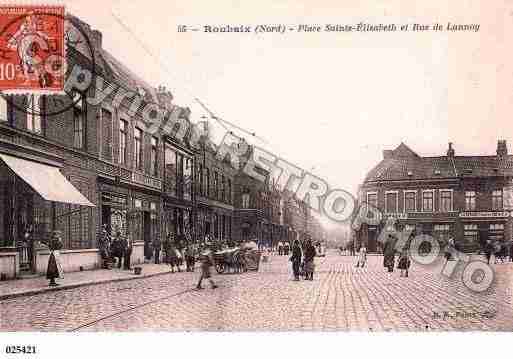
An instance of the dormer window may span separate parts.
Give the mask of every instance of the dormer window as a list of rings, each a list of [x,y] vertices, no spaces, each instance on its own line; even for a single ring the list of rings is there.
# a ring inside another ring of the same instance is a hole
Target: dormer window
[[[146,90],[140,86],[137,86],[137,92],[139,95],[140,96],[144,98],[146,94]]]

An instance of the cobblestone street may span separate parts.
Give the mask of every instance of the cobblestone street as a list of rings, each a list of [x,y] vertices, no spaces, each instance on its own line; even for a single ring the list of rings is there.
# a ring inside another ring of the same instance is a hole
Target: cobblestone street
[[[183,330],[361,330],[365,331],[412,330],[492,330],[513,331],[512,287],[513,263],[495,265],[496,281],[490,290],[481,294],[471,292],[462,285],[458,272],[451,278],[442,277],[439,266],[425,267],[413,264],[409,278],[401,278],[396,270],[391,274],[382,269],[382,256],[369,256],[368,267],[355,269],[355,258],[332,253],[317,259],[317,272],[313,282],[307,281],[295,282],[291,280],[290,265],[286,256],[270,256],[268,263],[262,263],[260,271],[241,274],[226,274],[213,276],[220,288],[213,290],[205,282],[203,291],[194,289],[199,273],[176,273],[127,281],[101,284],[4,300],[1,304],[1,331],[102,331]]]

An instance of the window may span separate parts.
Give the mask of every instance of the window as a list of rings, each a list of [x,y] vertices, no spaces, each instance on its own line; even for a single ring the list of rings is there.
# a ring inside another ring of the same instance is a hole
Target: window
[[[378,207],[377,194],[376,192],[370,192],[368,193],[367,194],[367,204],[371,205],[371,206],[376,208]]]
[[[42,113],[44,112],[44,96],[37,94],[33,94],[28,97],[27,110],[27,130],[37,134],[42,134],[42,125],[43,117]]]
[[[503,208],[503,194],[502,190],[494,190],[492,193],[492,210],[502,210]]]
[[[134,137],[134,152],[135,168],[138,169],[142,169],[142,132],[139,128],[135,128]]]
[[[119,123],[119,163],[122,164],[126,165],[127,163],[127,143],[128,125],[126,121],[124,120],[120,120]]]
[[[232,202],[232,188],[231,179],[228,179],[227,182],[227,203],[231,204]]]
[[[219,194],[218,181],[218,173],[216,172],[214,172],[213,187],[214,185],[214,193],[213,197],[216,199],[217,199]]]
[[[250,197],[249,193],[244,193],[242,196],[242,208],[244,209],[248,209],[249,207]]]
[[[412,212],[416,211],[416,191],[405,191],[404,197],[405,199],[404,206],[405,212]]]
[[[226,188],[225,187],[226,185],[225,180],[225,176],[223,175],[221,175],[221,186],[220,190],[221,190],[220,196],[220,200],[223,201],[225,201],[225,192]]]
[[[177,167],[176,151],[169,145],[165,143],[165,152],[164,159],[165,163],[164,170],[164,178],[165,190],[171,197],[176,197]]]
[[[86,118],[85,113],[83,109],[84,107],[83,98],[81,94],[75,91],[73,99],[73,110],[74,132],[74,139],[73,146],[78,149],[82,149],[85,148],[86,133],[85,128]]]
[[[193,162],[192,158],[188,157],[184,157],[184,175],[183,179],[184,187],[184,198],[188,200],[192,200],[192,188],[193,180],[192,176]]]
[[[490,231],[504,231],[504,224],[490,224]]]
[[[398,199],[398,192],[386,192],[385,195],[385,209],[386,213],[397,213],[398,205],[397,207]]]
[[[472,211],[476,209],[476,193],[473,191],[466,191],[465,194],[465,210],[470,211]]]
[[[449,212],[453,210],[453,195],[452,191],[446,190],[440,190],[440,211],[443,212]]]
[[[204,196],[206,197],[210,196],[210,173],[209,168],[205,168],[204,190]]]
[[[422,208],[424,212],[433,212],[434,210],[433,191],[431,190],[427,190],[422,192]]]
[[[84,146],[84,123],[82,113],[83,112],[79,109],[75,108],[73,109],[74,115],[74,138],[73,147],[78,149],[82,149]]]
[[[435,224],[433,227],[433,236],[438,239],[441,243],[445,244],[448,243],[449,239],[451,236],[451,225],[449,224]]]
[[[464,224],[464,239],[466,246],[474,246],[478,245],[479,241],[478,242],[479,237],[478,226],[477,224]]]
[[[112,158],[112,126],[113,128],[112,120],[112,116],[111,112],[105,109],[102,109],[102,149],[102,158],[110,161]]]
[[[199,182],[198,180],[199,186],[199,193],[200,195],[204,195],[204,181],[203,166],[204,165],[200,164],[198,166],[198,176]]]
[[[183,198],[184,192],[184,155],[178,152],[177,153],[177,182],[176,187],[177,185],[177,197],[179,198]]]
[[[489,239],[493,241],[503,241],[504,239],[504,228],[505,228],[503,223],[497,223],[493,224],[490,224],[489,229],[490,230],[489,235]]]
[[[156,137],[152,137],[151,140],[151,157],[150,159],[151,173],[154,177],[158,175],[158,162],[157,164],[158,156],[158,140]]]
[[[4,96],[0,95],[0,122],[9,122],[9,124],[12,120],[11,106],[9,106],[9,104]]]

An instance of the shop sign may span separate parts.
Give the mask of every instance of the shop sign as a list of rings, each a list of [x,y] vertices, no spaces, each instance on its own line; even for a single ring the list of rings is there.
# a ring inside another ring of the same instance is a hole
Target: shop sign
[[[162,186],[162,182],[160,180],[149,177],[139,173],[132,173],[132,181],[136,183],[140,184],[157,189],[161,190]]]
[[[405,219],[409,218],[407,213],[387,213],[384,215],[388,218]]]
[[[461,212],[458,217],[465,218],[505,218],[510,216],[510,212],[504,211],[497,211],[493,212]]]

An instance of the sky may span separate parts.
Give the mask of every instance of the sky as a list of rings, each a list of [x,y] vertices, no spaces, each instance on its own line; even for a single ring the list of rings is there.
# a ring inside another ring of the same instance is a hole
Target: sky
[[[103,0],[71,0],[66,2],[67,10],[103,33],[103,46],[138,75],[155,86],[164,85],[174,94],[176,104],[191,107],[193,120],[199,120],[207,113],[192,100],[197,96],[218,116],[242,127],[264,139],[255,143],[326,180],[332,188],[340,188],[354,193],[368,171],[382,159],[382,150],[396,148],[402,141],[421,156],[445,155],[448,142],[453,142],[457,155],[495,154],[497,139],[506,139],[511,150],[513,143],[511,118],[512,108],[512,50],[506,34],[512,33],[513,5],[505,1],[495,1],[491,4],[475,1],[398,1],[262,0],[258,1],[137,0],[126,2]],[[420,24],[480,24],[479,32],[462,32],[314,33],[260,34],[177,32],[178,24],[201,28],[205,25],[312,24],[342,24],[359,22],[371,23]],[[126,30],[115,18],[121,20],[131,31]]]

